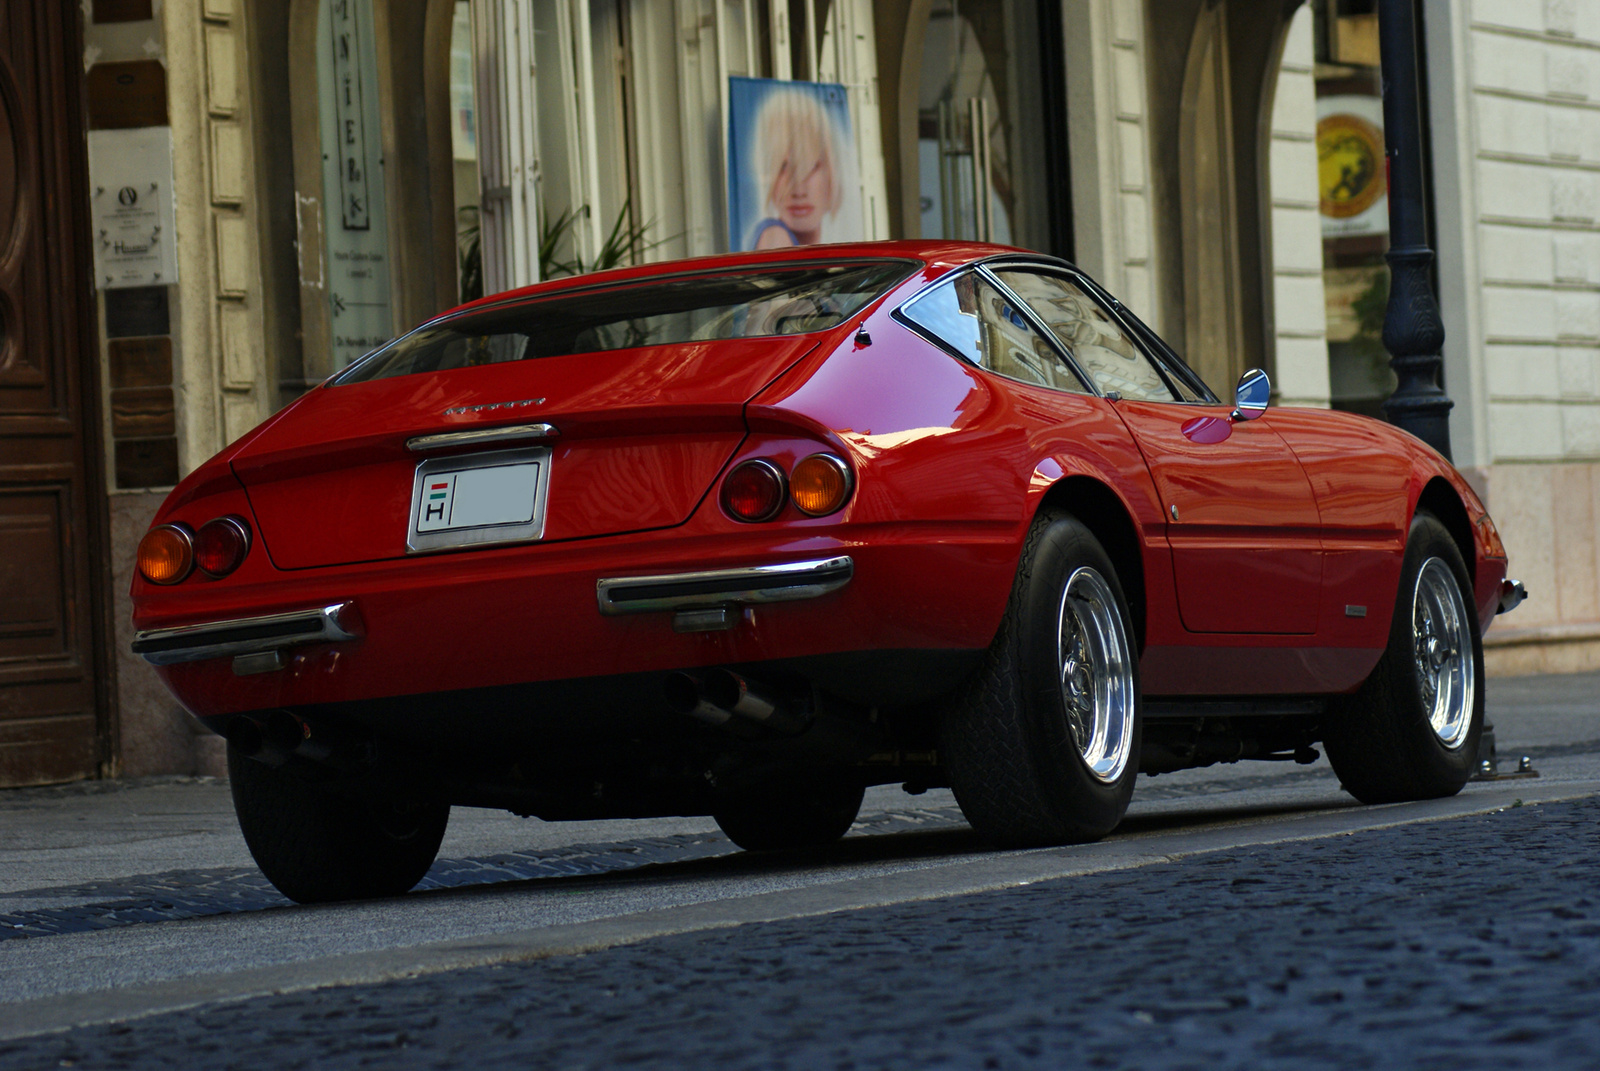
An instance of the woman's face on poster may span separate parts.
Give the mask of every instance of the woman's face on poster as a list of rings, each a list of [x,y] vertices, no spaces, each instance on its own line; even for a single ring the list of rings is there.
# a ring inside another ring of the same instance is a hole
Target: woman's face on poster
[[[778,216],[787,227],[798,235],[809,235],[820,231],[823,214],[832,201],[832,174],[825,157],[817,160],[801,175],[791,162],[786,162],[774,183],[771,193],[771,199]]]

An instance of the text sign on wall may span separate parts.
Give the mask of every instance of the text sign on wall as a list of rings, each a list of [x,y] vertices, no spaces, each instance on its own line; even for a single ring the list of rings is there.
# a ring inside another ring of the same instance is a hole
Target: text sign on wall
[[[370,228],[370,212],[367,163],[368,139],[359,56],[363,27],[355,9],[354,0],[333,0],[331,21],[336,133],[340,149],[341,214],[344,228],[352,230],[365,230]]]
[[[320,127],[323,156],[324,236],[333,368],[341,368],[392,338],[394,328],[388,264],[389,256],[377,83],[371,0],[323,0],[318,50]]]
[[[170,285],[178,282],[170,127],[149,127],[91,131],[88,135],[91,210],[96,286],[100,289]]]

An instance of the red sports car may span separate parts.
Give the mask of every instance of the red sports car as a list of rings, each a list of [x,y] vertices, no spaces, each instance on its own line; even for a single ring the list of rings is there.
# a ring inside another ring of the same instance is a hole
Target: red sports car
[[[847,831],[868,785],[950,786],[975,830],[1002,844],[1053,844],[1103,837],[1124,815],[1137,775],[1250,758],[1313,761],[1320,740],[1345,787],[1366,802],[1451,795],[1473,774],[1484,710],[1480,630],[1521,597],[1486,509],[1450,464],[1416,439],[1374,420],[1323,410],[1267,409],[1267,376],[1250,371],[1228,405],[1138,318],[1071,265],[1015,249],[931,242],[812,247],[655,265],[551,282],[481,300],[428,322],[337,374],[193,472],[169,497],[139,549],[134,644],[190,712],[228,740],[234,801],[247,843],[268,878],[297,901],[404,892],[430,867],[453,804],[498,807],[546,819],[711,814],[734,841],[750,850],[824,844]]]

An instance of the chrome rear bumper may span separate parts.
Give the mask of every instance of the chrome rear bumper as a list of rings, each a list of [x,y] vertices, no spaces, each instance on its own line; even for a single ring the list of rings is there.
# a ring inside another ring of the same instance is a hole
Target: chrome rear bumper
[[[152,665],[167,665],[213,658],[278,650],[313,643],[348,641],[360,635],[352,600],[306,610],[138,632],[131,646],[132,652],[141,656]]]
[[[752,567],[663,575],[605,579],[597,581],[597,595],[600,613],[607,615],[679,610],[735,604],[758,604],[811,599],[836,591],[848,584],[853,575],[853,559],[847,555],[830,558]]]

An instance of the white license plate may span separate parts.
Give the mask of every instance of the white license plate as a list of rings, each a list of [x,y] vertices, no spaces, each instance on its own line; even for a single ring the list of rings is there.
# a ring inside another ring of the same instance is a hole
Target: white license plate
[[[550,463],[550,449],[539,447],[433,459],[418,464],[415,474],[407,544],[411,553],[471,545],[536,540],[542,537]]]

